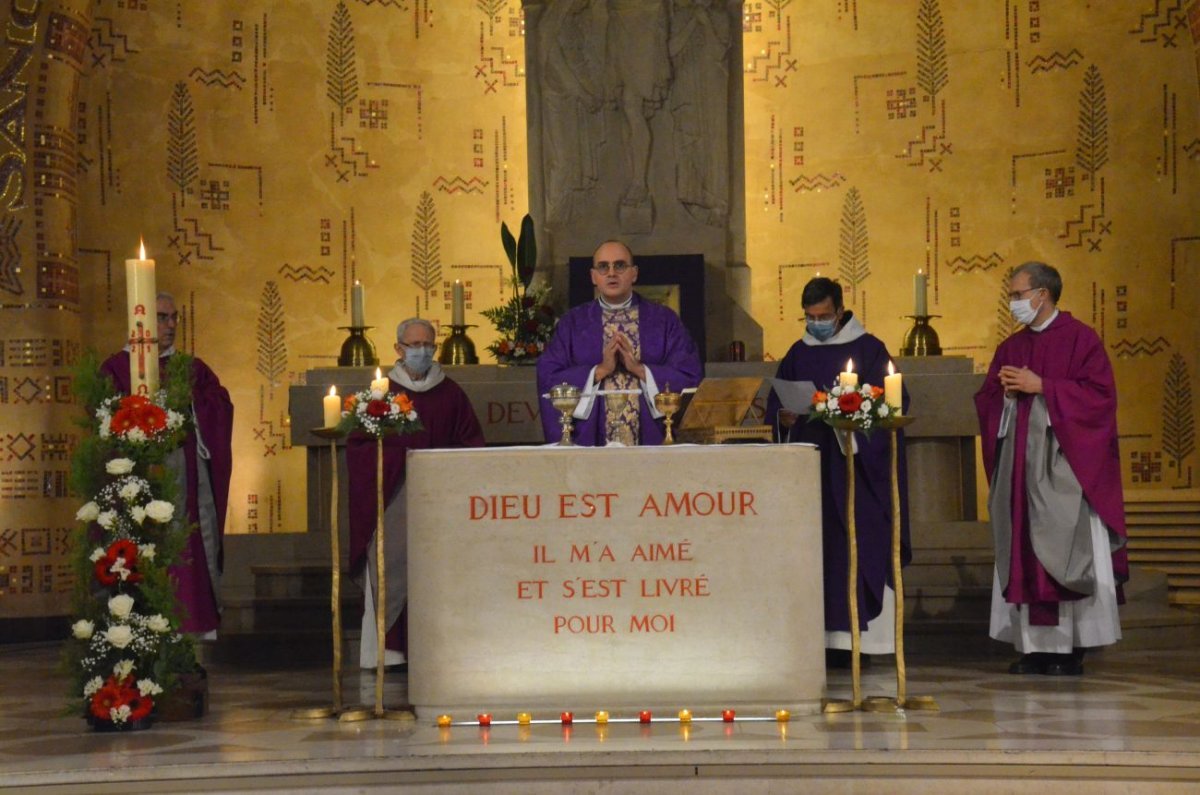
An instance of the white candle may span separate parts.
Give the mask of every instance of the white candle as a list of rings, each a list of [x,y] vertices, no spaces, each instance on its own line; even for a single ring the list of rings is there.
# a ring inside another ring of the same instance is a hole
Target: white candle
[[[902,374],[894,371],[893,363],[889,361],[888,370],[888,375],[884,378],[885,402],[899,414],[902,409]]]
[[[380,368],[376,369],[375,377],[371,382],[370,387],[371,391],[386,394],[389,392],[389,383],[388,378],[382,376]]]
[[[126,339],[130,349],[130,393],[154,396],[158,391],[158,381],[157,307],[155,277],[155,261],[146,258],[144,242],[140,242],[138,259],[126,259],[126,278],[128,327]]]
[[[323,427],[328,428],[335,427],[340,422],[341,416],[341,401],[336,390],[336,386],[331,386],[329,395],[323,397]]]
[[[356,279],[352,287],[351,306],[351,326],[360,328],[365,326],[364,301],[364,293],[362,284]]]
[[[848,359],[845,371],[839,374],[839,383],[843,388],[856,389],[858,385],[858,374],[853,371],[853,364],[852,359]]]
[[[927,291],[927,275],[920,270],[914,277],[914,314],[917,316],[928,316]]]
[[[456,279],[453,285],[452,294],[452,315],[451,326],[461,326],[465,325],[464,316],[464,289],[461,281]]]

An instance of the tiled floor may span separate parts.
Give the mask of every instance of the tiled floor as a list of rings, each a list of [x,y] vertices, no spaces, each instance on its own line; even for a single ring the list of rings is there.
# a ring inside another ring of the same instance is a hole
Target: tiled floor
[[[1014,677],[1003,673],[1006,660],[954,662],[909,659],[909,693],[935,695],[941,711],[797,716],[785,725],[772,722],[617,724],[601,727],[592,724],[437,728],[430,721],[298,722],[289,718],[292,709],[329,703],[328,670],[250,671],[211,667],[211,713],[199,722],[161,723],[146,732],[93,734],[79,717],[64,714],[64,679],[56,672],[57,650],[50,646],[0,647],[0,786],[61,792],[258,791],[376,792],[401,786],[433,792],[575,792],[675,792],[687,781],[687,792],[792,792],[803,779],[806,792],[1007,792],[1066,777],[1088,780],[1088,795],[1112,792],[1198,792],[1200,782],[1200,650],[1141,652],[1117,648],[1089,660],[1085,678]],[[895,692],[894,669],[877,663],[863,676],[866,695]],[[373,700],[373,676],[347,675],[347,699]],[[405,675],[387,675],[387,703],[404,702]],[[849,693],[848,673],[833,672],[828,687],[834,697]]]

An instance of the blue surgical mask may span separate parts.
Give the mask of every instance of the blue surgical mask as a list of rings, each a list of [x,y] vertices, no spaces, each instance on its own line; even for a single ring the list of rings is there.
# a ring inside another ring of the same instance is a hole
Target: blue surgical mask
[[[422,346],[406,346],[402,345],[404,352],[403,366],[408,370],[416,375],[421,376],[425,375],[429,370],[432,364],[433,349]]]
[[[826,320],[818,320],[806,319],[806,329],[807,333],[819,341],[823,342],[829,340],[836,332],[837,328],[837,318]]]

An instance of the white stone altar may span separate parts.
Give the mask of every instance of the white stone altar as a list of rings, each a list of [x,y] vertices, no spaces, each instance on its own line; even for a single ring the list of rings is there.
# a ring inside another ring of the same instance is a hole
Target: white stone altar
[[[410,657],[409,697],[421,718],[444,714],[471,721],[481,711],[510,719],[523,710],[537,718],[556,718],[564,710],[584,719],[603,709],[616,716],[648,709],[668,718],[684,707],[696,713],[731,708],[744,715],[818,711],[825,684],[818,451],[807,445],[680,446],[647,448],[506,448],[410,451],[407,474]]]

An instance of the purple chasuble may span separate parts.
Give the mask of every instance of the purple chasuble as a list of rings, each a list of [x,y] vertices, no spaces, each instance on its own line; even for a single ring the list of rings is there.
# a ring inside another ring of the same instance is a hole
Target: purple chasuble
[[[1063,311],[1040,333],[1025,327],[1001,343],[991,363],[984,384],[974,398],[980,422],[984,464],[990,483],[997,459],[997,437],[1004,406],[1004,391],[997,376],[1002,366],[1027,367],[1042,378],[1043,394],[1053,431],[1086,498],[1110,532],[1124,540],[1126,533],[1116,422],[1116,387],[1111,365],[1103,344],[1094,330]],[[1024,454],[1033,395],[1019,393],[1017,403],[1012,480],[1012,548],[1009,581],[1001,584],[1007,603],[1030,605],[1031,624],[1057,625],[1058,603],[1083,598],[1054,580],[1037,559],[1029,533],[1029,521],[1025,481],[1026,463]],[[1124,546],[1111,554],[1119,597],[1123,600],[1120,584],[1128,580],[1128,553]]]
[[[885,585],[893,585],[891,567],[892,523],[890,433],[877,429],[870,437],[856,432],[858,447],[855,456],[855,521],[859,577],[858,600],[860,630],[881,613]],[[831,426],[801,415],[791,427],[787,441],[816,444],[821,452],[822,538],[825,616],[825,631],[850,631],[849,604],[847,589],[848,549],[846,534],[846,461]],[[848,360],[852,358],[861,383],[882,387],[891,356],[882,342],[868,333],[842,344],[810,345],[801,340],[794,344],[780,363],[776,378],[813,382],[821,392],[835,385]],[[911,559],[907,502],[906,460],[902,432],[896,435],[900,446],[898,467],[901,508],[901,560],[905,566]],[[773,390],[768,400],[765,422],[774,425],[781,403]]]
[[[677,315],[668,308],[643,299],[635,293],[633,299],[638,315],[638,333],[641,361],[652,373],[660,391],[670,390],[675,392],[698,385],[703,376],[703,368],[696,346]],[[569,310],[559,321],[552,339],[537,362],[538,393],[543,396],[553,387],[565,381],[583,390],[590,370],[602,361],[604,337],[603,310],[597,299]],[[580,446],[602,446],[606,443],[605,406],[598,400],[587,420],[575,420],[572,438]],[[639,398],[639,445],[660,445],[664,435],[663,420],[653,418],[644,393]],[[540,413],[545,439],[556,442],[561,436],[558,411],[544,398],[540,398]]]
[[[181,560],[168,571],[176,585],[176,594],[183,609],[181,630],[190,633],[203,633],[218,629],[220,618],[214,584],[211,577],[199,523],[199,468],[201,461],[197,455],[197,438],[194,429],[184,439],[187,520],[193,527],[181,554]],[[197,426],[210,457],[202,463],[207,466],[212,490],[217,522],[217,568],[223,568],[223,539],[232,467],[233,406],[228,392],[220,383],[215,373],[199,357],[192,357],[192,405]],[[100,372],[110,378],[119,393],[130,394],[130,353],[122,350],[109,358],[100,366]],[[169,357],[160,357],[160,373],[166,373]]]

